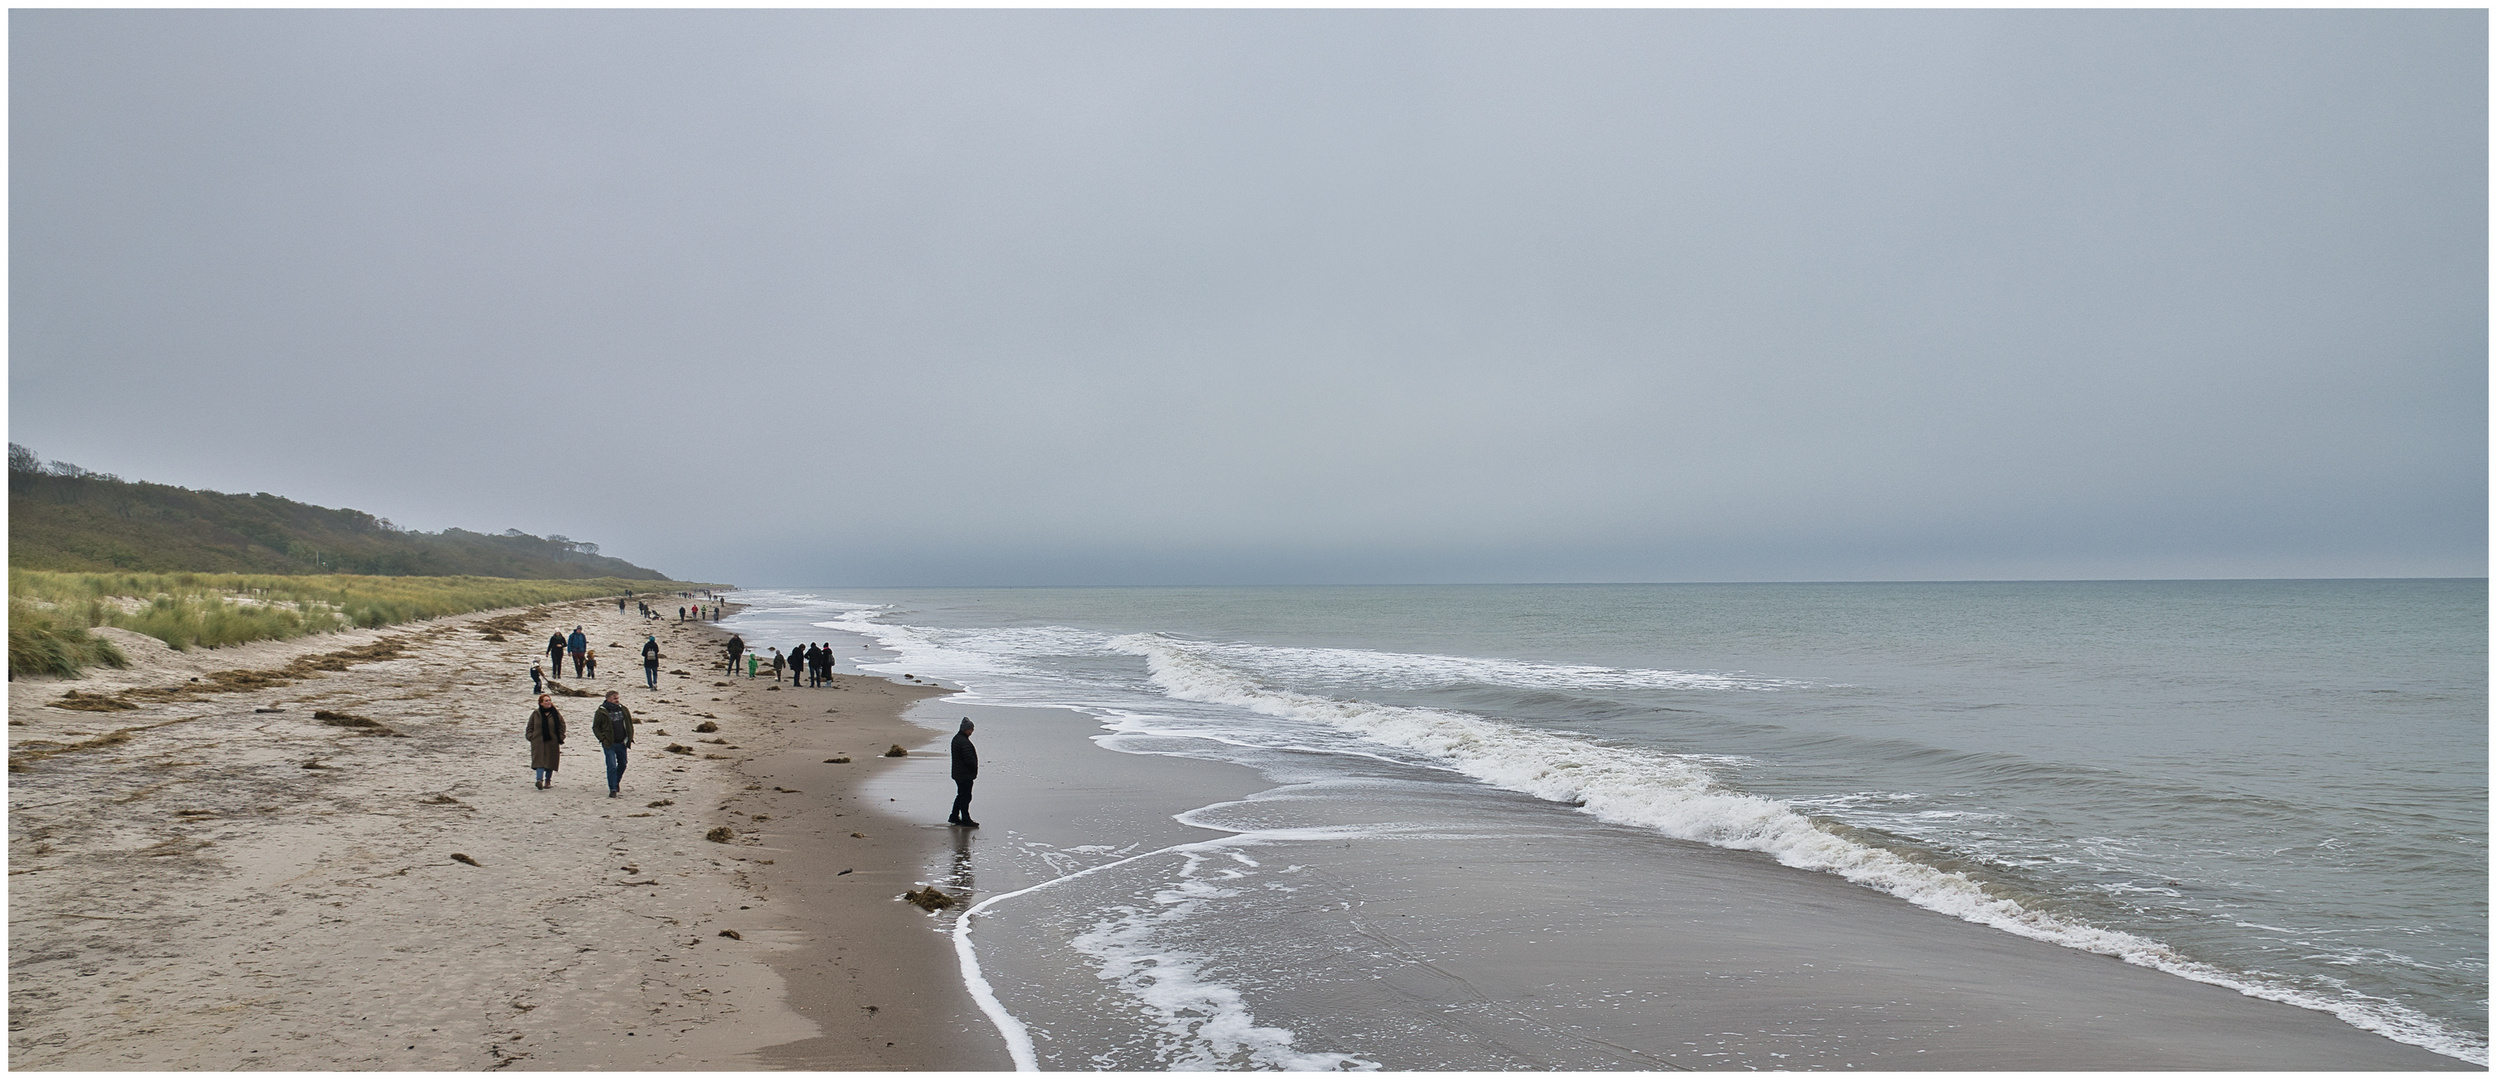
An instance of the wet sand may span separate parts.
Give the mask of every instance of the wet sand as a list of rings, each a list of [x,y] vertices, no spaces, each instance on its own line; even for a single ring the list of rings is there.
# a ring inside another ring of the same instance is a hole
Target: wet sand
[[[666,655],[660,692],[645,690],[637,653],[644,620],[594,601],[186,654],[119,633],[136,666],[79,680],[17,679],[10,692],[10,1066],[23,1069],[520,1069],[981,1068],[1002,1058],[967,1030],[949,950],[926,916],[892,898],[927,855],[857,805],[852,788],[893,761],[871,753],[928,734],[898,717],[905,704],[938,691],[849,678],[843,690],[776,691],[718,672],[714,626],[651,621]],[[597,697],[558,697],[572,730],[553,790],[535,790],[520,729],[532,701],[526,670],[550,633],[581,624],[605,662],[580,688],[621,691],[642,725],[621,798],[609,799],[588,719]],[[70,690],[136,705],[113,711],[67,711],[54,705]],[[240,690],[214,691],[210,672],[261,671]],[[293,660],[339,653],[330,670],[286,670]],[[814,881],[817,862],[837,858],[855,873]],[[487,622],[519,614],[493,642]]]
[[[1225,912],[1226,931],[1267,943],[1250,951],[1264,970],[1236,974],[1269,989],[1249,996],[1258,1021],[1295,1031],[1300,1050],[1347,1052],[1394,1069],[2239,1069],[2440,1070],[2473,1066],[2353,1028],[2334,1017],[1952,919],[1828,875],[1786,868],[1762,856],[1670,840],[1594,823],[1522,795],[1509,797],[1527,843],[1418,834],[1241,848],[1263,862],[1304,864],[1317,885],[1288,904]],[[959,846],[928,862],[922,874],[976,900],[1003,896],[1088,865],[1229,834],[1180,824],[1171,815],[1275,788],[1251,770],[1230,764],[1109,752],[1090,743],[1096,722],[1064,711],[967,706],[935,699],[913,709],[932,728],[970,714],[984,762],[974,809],[984,828],[951,831]],[[1075,990],[1087,965],[1007,936],[1063,941],[1069,925],[1028,910],[1051,892],[1007,898],[974,918],[971,940],[1011,1010],[1019,983],[1028,990],[1019,1019],[1034,1026],[1043,1068],[1086,1067],[1087,1032],[1118,1008],[1106,990]],[[915,760],[869,784],[868,794],[941,812],[950,791],[941,759]],[[1636,991],[1594,1009],[1563,1006],[1552,988],[1586,980]],[[1313,813],[1351,822],[1383,811],[1317,795]],[[1432,806],[1414,802],[1385,809],[1394,822],[1429,822]],[[1340,909],[1353,916],[1306,919],[1284,909]],[[1601,852],[1645,851],[1643,857],[1605,864]],[[1137,881],[1162,881],[1148,862]]]

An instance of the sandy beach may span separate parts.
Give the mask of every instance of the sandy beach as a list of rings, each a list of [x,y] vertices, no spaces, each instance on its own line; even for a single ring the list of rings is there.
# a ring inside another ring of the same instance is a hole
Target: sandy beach
[[[865,779],[908,760],[878,756],[891,745],[922,746],[935,734],[901,718],[905,706],[943,691],[848,675],[819,690],[720,674],[715,627],[653,620],[594,601],[186,654],[113,630],[134,666],[77,680],[16,680],[10,696],[10,1066],[22,1069],[953,1069],[1003,1067],[1007,1060],[958,981],[940,920],[898,900],[930,858],[931,839],[857,797]],[[642,727],[620,798],[609,799],[588,719],[597,697],[558,697],[572,730],[553,788],[534,789],[520,727],[533,702],[526,670],[549,634],[581,625],[604,661],[597,678],[557,681],[594,694],[619,689]],[[645,689],[637,652],[644,632],[656,633],[666,657],[659,691]],[[56,707],[69,692],[135,707],[90,711]]]

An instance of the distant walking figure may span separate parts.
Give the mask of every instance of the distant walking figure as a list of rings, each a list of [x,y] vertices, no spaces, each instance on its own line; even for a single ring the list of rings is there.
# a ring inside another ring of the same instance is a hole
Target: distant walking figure
[[[531,766],[535,771],[535,787],[542,790],[551,787],[551,777],[559,766],[560,744],[565,740],[565,723],[550,695],[540,694],[536,708],[530,714],[524,726],[524,736],[530,746]]]
[[[661,654],[654,635],[649,635],[642,649],[643,664],[649,688],[655,690]]]
[[[587,638],[580,626],[577,626],[566,641],[566,645],[572,659],[576,677],[584,675],[584,655],[587,649]]]
[[[611,798],[619,796],[621,779],[626,768],[628,750],[634,740],[634,722],[629,711],[621,702],[619,693],[611,690],[593,715],[592,732],[600,743],[604,753]]]
[[[975,724],[966,716],[951,743],[951,774],[957,788],[957,796],[948,819],[951,824],[975,828],[980,824],[971,818],[969,808],[972,797],[973,785],[978,773],[978,760],[975,747],[970,738]]]
[[[540,664],[533,662],[530,668],[529,673],[533,685],[532,694],[543,694],[543,668]]]
[[[566,643],[565,636],[559,632],[550,636],[547,648],[548,664],[556,671],[563,671],[563,659]]]

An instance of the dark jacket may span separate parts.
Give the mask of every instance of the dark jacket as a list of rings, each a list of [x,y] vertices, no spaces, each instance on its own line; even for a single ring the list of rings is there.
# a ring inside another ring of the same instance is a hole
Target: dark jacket
[[[559,766],[559,747],[565,738],[565,723],[559,711],[553,707],[533,708],[524,728],[524,736],[530,745],[531,755],[531,768],[553,770]]]
[[[976,750],[968,731],[960,731],[952,738],[950,746],[952,758],[951,763],[951,777],[956,780],[975,780],[978,774],[979,765]]]
[[[649,664],[656,664],[660,657],[660,650],[654,636],[646,641],[641,651],[645,662]]]
[[[586,636],[583,632],[577,630],[568,637],[568,650],[573,653],[580,653],[586,650],[588,644]]]
[[[593,716],[592,733],[602,745],[614,745],[631,746],[634,734],[634,723],[628,708],[620,703],[601,702]]]

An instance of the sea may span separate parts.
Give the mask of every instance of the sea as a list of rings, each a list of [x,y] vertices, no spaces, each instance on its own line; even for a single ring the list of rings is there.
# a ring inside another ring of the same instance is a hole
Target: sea
[[[730,625],[758,644],[835,639],[849,667],[961,687],[952,704],[1072,709],[1092,752],[1237,763],[1259,788],[1171,808],[1173,820],[1241,843],[1011,844],[1013,897],[992,889],[959,942],[969,978],[1026,1063],[1061,1069],[1618,1067],[1642,1062],[1452,1047],[1445,1060],[1386,1060],[1364,1050],[1414,1024],[1461,1031],[1465,995],[1410,1017],[1362,996],[1448,954],[1568,933],[1450,907],[1425,946],[1358,926],[1369,948],[1344,947],[1357,904],[1322,887],[1392,859],[1464,861],[1469,851],[1532,851],[1556,883],[1607,879],[1609,867],[1651,863],[1659,839],[1734,851],[1893,896],[1941,916],[2324,1012],[2362,1030],[2485,1066],[2488,1046],[2488,586],[2484,579],[1162,588],[786,588],[741,590]],[[1554,1016],[1603,1017],[1629,990],[1595,975],[1543,986]],[[1084,1015],[1140,1017],[1115,1031],[1084,1029]]]

